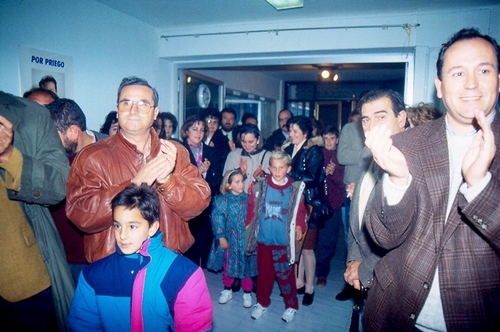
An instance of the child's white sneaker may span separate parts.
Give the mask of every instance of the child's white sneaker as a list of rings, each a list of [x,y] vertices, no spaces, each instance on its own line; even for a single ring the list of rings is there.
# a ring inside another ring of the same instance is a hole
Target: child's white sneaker
[[[251,293],[244,293],[243,298],[243,306],[246,308],[250,308],[252,305],[252,300]]]
[[[287,308],[281,317],[283,321],[287,322],[287,323],[292,321],[293,320],[295,315],[297,311],[298,310],[296,310],[292,308]]]
[[[231,300],[233,296],[232,294],[232,290],[224,289],[221,293],[221,294],[218,301],[220,304],[224,304]]]
[[[256,319],[260,319],[265,312],[266,312],[268,308],[267,307],[263,307],[261,304],[257,303],[258,304],[254,305],[254,308],[251,315],[252,318],[258,320]]]

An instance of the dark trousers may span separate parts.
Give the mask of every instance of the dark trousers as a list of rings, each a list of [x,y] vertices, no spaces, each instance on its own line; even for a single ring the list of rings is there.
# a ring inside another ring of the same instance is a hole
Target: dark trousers
[[[348,247],[348,236],[350,220],[350,219],[351,198],[346,198],[343,205],[341,209],[342,211],[342,219],[344,234],[345,245],[347,249]]]
[[[188,258],[196,264],[203,268],[206,268],[212,242],[213,238],[213,235],[210,218],[210,207],[206,209],[198,216],[189,221],[189,227],[192,234],[195,240],[193,244],[183,255]]]
[[[316,257],[316,276],[321,277],[327,277],[330,271],[330,260],[334,257],[336,250],[338,235],[342,222],[342,213],[341,209],[334,210],[332,217],[326,221],[323,228],[319,229],[317,243],[315,251]]]
[[[298,304],[294,265],[289,264],[287,256],[287,250],[286,246],[267,246],[258,242],[257,255],[258,272],[257,281],[257,287],[256,296],[257,302],[264,307],[268,307],[271,302],[270,298],[275,280],[276,279],[280,287],[281,292],[283,296],[283,300],[286,308],[298,309]]]
[[[5,331],[24,331],[28,332],[33,331],[43,331],[48,332],[57,331],[57,320],[51,287],[50,287],[29,298],[15,303],[9,302],[0,297],[0,327]]]

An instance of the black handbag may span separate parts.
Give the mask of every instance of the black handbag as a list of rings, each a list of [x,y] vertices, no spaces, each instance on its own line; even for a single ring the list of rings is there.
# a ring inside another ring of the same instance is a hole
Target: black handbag
[[[327,195],[327,189],[326,176],[325,171],[323,166],[322,176],[321,177],[322,188],[317,188],[319,192],[324,191],[315,199],[311,199],[307,200],[307,194],[306,197],[307,202],[311,207],[311,212],[310,218],[318,227],[316,228],[323,228],[324,222],[332,217],[334,212],[328,200]]]
[[[333,216],[333,210],[330,205],[330,204],[325,196],[315,200],[312,200],[309,204],[311,207],[311,214],[308,222],[315,224],[317,226],[312,228],[323,228],[325,221],[329,219]]]

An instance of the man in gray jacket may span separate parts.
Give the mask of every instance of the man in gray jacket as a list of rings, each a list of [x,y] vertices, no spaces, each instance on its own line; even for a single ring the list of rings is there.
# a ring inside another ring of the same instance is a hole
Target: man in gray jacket
[[[379,179],[379,173],[370,150],[366,147],[363,151],[360,166],[361,175],[355,187],[351,206],[349,235],[348,240],[347,268],[344,274],[345,281],[359,291],[362,287],[369,288],[373,281],[373,271],[375,264],[385,252],[373,242],[367,231],[364,221],[364,213],[372,198],[372,189]],[[397,92],[390,90],[372,90],[361,98],[358,104],[361,111],[361,123],[365,134],[377,126],[386,125],[390,131],[392,135],[404,131],[407,124],[405,105],[402,97]]]

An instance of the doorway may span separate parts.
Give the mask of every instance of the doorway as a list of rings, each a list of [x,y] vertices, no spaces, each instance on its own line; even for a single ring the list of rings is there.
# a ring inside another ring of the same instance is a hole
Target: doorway
[[[342,125],[342,101],[325,101],[321,102],[315,102],[314,118],[319,121],[323,123],[323,125],[331,125],[335,128],[340,132]]]

